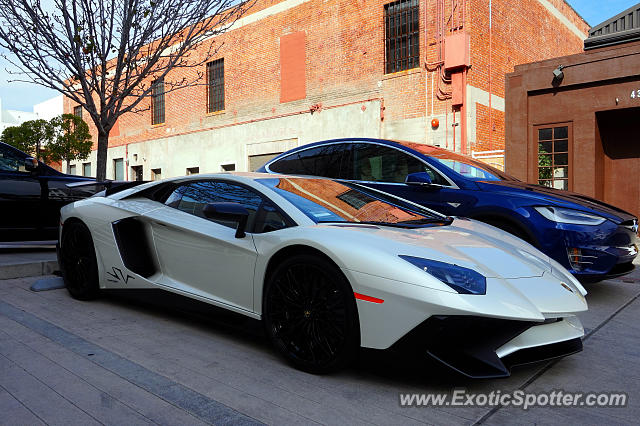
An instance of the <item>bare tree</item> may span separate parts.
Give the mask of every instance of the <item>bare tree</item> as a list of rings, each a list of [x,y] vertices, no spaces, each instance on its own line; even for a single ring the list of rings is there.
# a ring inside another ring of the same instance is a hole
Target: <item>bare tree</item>
[[[199,67],[210,59],[221,46],[212,38],[226,31],[256,0],[0,0],[0,45],[10,53],[2,56],[16,69],[7,71],[18,77],[13,81],[24,81],[44,86],[58,91],[82,107],[88,113],[96,127],[98,136],[97,179],[105,179],[109,133],[119,116],[128,112],[138,112],[150,107],[141,100],[152,95],[152,80],[164,78],[165,93],[196,84],[204,72],[189,73],[193,78],[171,79],[171,69]]]

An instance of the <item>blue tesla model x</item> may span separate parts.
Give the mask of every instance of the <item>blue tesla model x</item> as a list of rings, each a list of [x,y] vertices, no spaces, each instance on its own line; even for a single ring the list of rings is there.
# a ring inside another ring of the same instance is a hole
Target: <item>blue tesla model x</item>
[[[414,143],[362,138],[350,138],[319,142],[295,148],[274,158],[257,171],[263,172],[321,176],[353,181],[368,187],[390,193],[448,215],[469,217],[485,222],[509,232],[527,241],[563,265],[583,282],[596,281],[626,274],[634,269],[633,261],[638,252],[637,242],[638,220],[632,214],[589,197],[550,187],[524,183],[486,164],[438,147]]]

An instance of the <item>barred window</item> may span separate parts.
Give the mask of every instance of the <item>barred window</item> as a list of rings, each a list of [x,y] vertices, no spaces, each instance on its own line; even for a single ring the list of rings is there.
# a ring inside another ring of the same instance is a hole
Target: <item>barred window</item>
[[[152,82],[152,101],[151,105],[152,113],[152,125],[160,124],[165,122],[165,104],[164,83],[164,79],[160,78]]]
[[[419,64],[419,0],[399,0],[385,5],[385,73],[392,73],[417,67]]]
[[[78,105],[73,108],[73,115],[77,117],[82,118],[82,106]]]
[[[225,106],[224,97],[224,58],[223,58],[207,63],[207,112],[210,113],[224,110]]]

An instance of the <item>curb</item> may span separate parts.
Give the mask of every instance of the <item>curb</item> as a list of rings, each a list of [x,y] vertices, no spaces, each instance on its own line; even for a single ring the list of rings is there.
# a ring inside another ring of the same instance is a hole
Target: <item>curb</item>
[[[0,280],[47,275],[51,275],[55,271],[59,269],[57,261],[52,260],[50,261],[41,261],[20,263],[0,266]]]

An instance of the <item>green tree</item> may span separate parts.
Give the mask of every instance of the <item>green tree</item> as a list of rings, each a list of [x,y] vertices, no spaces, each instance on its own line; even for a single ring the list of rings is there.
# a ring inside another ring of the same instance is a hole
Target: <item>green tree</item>
[[[538,161],[538,174],[539,184],[543,184],[549,186],[550,182],[548,180],[553,178],[552,159],[550,153],[545,150],[542,143],[539,144]]]
[[[14,81],[26,81],[56,90],[85,110],[96,129],[97,154],[96,175],[99,180],[105,180],[109,134],[120,115],[151,109],[148,100],[152,95],[152,80],[164,79],[166,93],[201,83],[205,76],[203,65],[214,58],[222,44],[214,37],[227,31],[257,0],[0,0],[0,54],[11,66],[7,71],[16,77]],[[185,70],[189,72],[168,73],[173,70]]]
[[[41,148],[48,143],[51,138],[51,130],[47,121],[43,119],[24,121],[21,125],[8,127],[4,130],[0,139],[1,141],[38,158],[43,158],[44,162],[48,160],[46,153]]]
[[[92,148],[92,140],[88,125],[83,119],[72,114],[64,114],[53,118],[49,122],[49,129],[51,136],[50,142],[47,146],[47,154],[49,159],[53,161],[67,161],[67,173],[69,173],[70,169],[69,162],[75,160],[85,160],[89,155]]]
[[[33,147],[29,141],[25,139],[24,134],[20,126],[12,126],[5,128],[0,137],[0,141],[4,143],[8,144],[24,152],[31,153]]]

